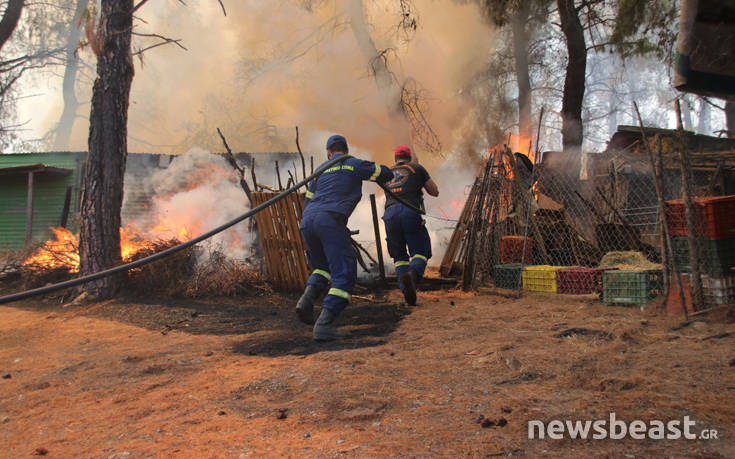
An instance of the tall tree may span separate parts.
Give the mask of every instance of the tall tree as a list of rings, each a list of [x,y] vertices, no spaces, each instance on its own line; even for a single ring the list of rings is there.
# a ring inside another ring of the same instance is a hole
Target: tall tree
[[[489,22],[497,26],[510,26],[512,37],[512,47],[514,63],[514,71],[518,95],[518,123],[519,135],[524,139],[529,140],[533,138],[531,117],[532,99],[531,77],[529,52],[531,33],[531,28],[546,20],[548,16],[547,6],[551,0],[535,0],[531,1],[517,0],[481,0],[480,5]]]
[[[131,41],[134,7],[133,0],[101,0],[100,14],[96,31],[90,44],[97,57],[97,76],[93,88],[88,146],[88,156],[84,173],[81,202],[80,253],[80,270],[82,274],[94,273],[114,266],[121,261],[120,231],[123,184],[127,153],[127,122],[130,90],[134,73],[131,51]],[[124,276],[103,278],[86,284],[85,290],[94,298],[108,298],[116,294],[121,288]]]
[[[0,51],[11,36],[18,24],[24,5],[24,0],[9,0],[0,22]]]
[[[725,108],[726,124],[728,132],[728,138],[735,138],[735,101],[727,100]]]
[[[557,0],[558,13],[561,21],[561,28],[566,40],[567,56],[568,56],[563,93],[561,116],[562,116],[562,145],[570,164],[578,164],[575,160],[581,152],[583,136],[582,113],[582,107],[584,98],[587,57],[587,49],[584,36],[584,29],[580,20],[579,9],[575,5],[574,0]]]
[[[87,8],[88,0],[76,0],[76,5],[73,20],[69,25],[65,52],[66,56],[62,86],[63,95],[63,110],[58,124],[55,129],[54,150],[60,150],[69,148],[69,142],[71,134],[80,104],[77,98],[75,90],[78,70],[79,66],[79,58],[77,51],[81,34],[80,21]]]
[[[410,136],[408,124],[402,112],[401,97],[402,91],[395,77],[388,67],[388,50],[379,51],[376,46],[370,34],[365,16],[364,7],[362,0],[347,0],[347,6],[351,27],[357,43],[363,55],[369,63],[370,70],[375,79],[377,87],[383,97],[387,112],[394,143],[410,143]]]
[[[529,2],[521,2],[519,8],[511,15],[510,20],[511,29],[513,34],[513,48],[514,52],[515,68],[518,90],[518,109],[519,133],[520,137],[530,142],[532,137],[531,104],[531,88],[528,49],[529,44],[528,31],[526,30],[530,9]]]

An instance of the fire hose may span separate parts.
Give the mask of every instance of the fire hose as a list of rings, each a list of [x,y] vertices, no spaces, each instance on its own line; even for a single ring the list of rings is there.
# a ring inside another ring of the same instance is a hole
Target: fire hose
[[[53,292],[59,290],[73,287],[122,272],[131,270],[166,257],[197,244],[213,236],[258,213],[283,199],[322,174],[331,167],[352,157],[348,155],[341,155],[328,161],[312,174],[276,196],[234,219],[215,228],[195,238],[146,257],[108,269],[65,281],[0,297],[0,304],[12,302]],[[424,212],[395,195],[382,184],[378,184],[384,191],[403,204],[422,214]]]

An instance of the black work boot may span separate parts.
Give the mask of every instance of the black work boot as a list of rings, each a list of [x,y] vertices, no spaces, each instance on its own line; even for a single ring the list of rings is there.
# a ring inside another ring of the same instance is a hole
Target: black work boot
[[[334,325],[337,315],[327,308],[322,308],[321,313],[315,324],[313,331],[313,339],[316,341],[330,341],[343,338],[347,335],[339,331]]]
[[[417,278],[417,273],[412,269],[410,269],[400,277],[404,287],[403,293],[405,301],[408,305],[412,306],[416,306],[417,296],[416,290]]]
[[[298,301],[296,307],[296,312],[300,321],[306,324],[312,325],[315,323],[314,316],[314,304],[320,296],[321,291],[315,285],[307,285],[302,295]]]

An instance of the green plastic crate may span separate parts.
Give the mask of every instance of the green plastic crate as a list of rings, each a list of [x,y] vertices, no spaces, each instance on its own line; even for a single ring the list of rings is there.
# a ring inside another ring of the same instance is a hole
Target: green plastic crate
[[[701,259],[700,259],[701,273],[716,277],[726,276],[735,273],[732,269],[735,265],[735,239],[708,240],[703,237],[696,238],[700,248]],[[672,237],[672,249],[677,268],[681,272],[690,272],[691,268],[689,252],[688,237]]]
[[[519,262],[512,264],[507,264],[495,265],[493,268],[493,281],[496,287],[507,289],[518,289],[521,284],[522,266]]]
[[[640,271],[624,270],[613,270],[603,272],[603,301],[605,305],[618,304],[630,304],[643,305],[649,300],[657,296],[662,293],[663,276],[661,270],[644,270]]]

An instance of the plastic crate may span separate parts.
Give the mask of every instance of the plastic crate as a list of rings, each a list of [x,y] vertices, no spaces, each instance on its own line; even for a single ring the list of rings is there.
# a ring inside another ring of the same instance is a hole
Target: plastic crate
[[[697,197],[693,198],[694,219],[696,228],[696,235],[703,236],[707,239],[712,240],[735,238],[735,195],[731,196],[707,197]],[[683,199],[666,201],[665,210],[670,236],[686,236],[688,232]]]
[[[518,289],[521,281],[522,264],[502,264],[493,266],[493,281],[496,287],[507,289]]]
[[[501,246],[500,255],[502,264],[523,263],[527,264],[532,262],[532,245],[533,241],[531,238],[522,236],[505,236],[501,238]],[[522,259],[524,240],[525,238],[525,257]]]
[[[720,277],[713,277],[706,275],[701,275],[702,283],[703,299],[706,305],[711,305],[730,304],[735,303],[735,276],[732,275]]]
[[[575,267],[573,268],[563,268],[558,270],[556,278],[557,288],[557,292],[561,294],[583,294],[600,293],[602,290],[602,272],[616,268],[597,268]]]
[[[639,271],[625,270],[612,270],[603,272],[603,301],[605,305],[616,304],[632,304],[643,305],[649,300],[661,294],[662,290],[662,274],[661,270],[643,270]]]
[[[557,289],[556,276],[558,270],[563,268],[559,266],[541,265],[525,266],[522,274],[523,280],[523,288],[526,290],[532,291],[556,293]]]
[[[702,273],[717,277],[726,276],[735,273],[732,268],[735,268],[735,238],[728,239],[710,240],[703,237],[698,237],[697,242],[700,248],[700,269]],[[690,272],[691,268],[688,237],[686,236],[672,237],[672,249],[677,269],[681,272]]]
[[[717,240],[735,238],[735,196],[721,196],[719,197],[708,197],[696,198],[697,203],[700,205],[703,231],[702,235],[709,240]]]

